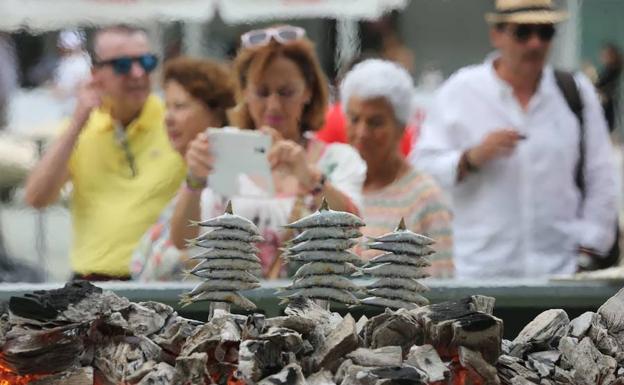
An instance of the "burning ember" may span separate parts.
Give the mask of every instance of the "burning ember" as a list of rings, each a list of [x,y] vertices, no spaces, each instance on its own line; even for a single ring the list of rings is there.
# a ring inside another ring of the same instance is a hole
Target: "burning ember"
[[[586,313],[571,321],[563,310],[549,310],[538,316],[512,341],[502,340],[503,322],[492,315],[494,298],[479,296],[412,309],[388,310],[374,317],[356,320],[350,315],[342,316],[303,298],[293,299],[282,317],[266,318],[259,314],[247,316],[226,313],[218,314],[205,324],[179,317],[169,306],[154,302],[134,303],[86,283],[78,282],[52,292],[40,292],[11,301],[8,313],[0,316],[0,385],[96,385],[243,384],[346,385],[411,384],[420,385],[542,385],[624,385],[624,289],[594,313]]]

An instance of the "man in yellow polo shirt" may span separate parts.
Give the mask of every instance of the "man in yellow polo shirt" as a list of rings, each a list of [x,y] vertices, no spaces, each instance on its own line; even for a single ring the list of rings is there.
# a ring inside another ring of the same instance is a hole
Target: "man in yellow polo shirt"
[[[147,36],[143,30],[125,26],[115,26],[98,31],[94,38],[92,80],[79,91],[77,105],[70,124],[60,137],[46,153],[29,177],[26,186],[26,202],[37,209],[55,202],[63,185],[70,180],[73,184],[71,211],[73,226],[73,243],[71,253],[71,264],[75,276],[94,280],[129,279],[129,259],[140,238],[175,194],[185,176],[184,163],[178,154],[171,148],[163,125],[164,109],[160,100],[151,94],[150,73],[156,68],[158,60],[151,52]]]

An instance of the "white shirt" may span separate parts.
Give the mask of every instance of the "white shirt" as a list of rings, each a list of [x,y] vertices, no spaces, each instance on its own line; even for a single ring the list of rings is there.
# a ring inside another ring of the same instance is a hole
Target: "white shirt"
[[[585,125],[585,160],[586,198],[582,200],[575,181],[575,171],[579,157],[579,123],[556,84],[553,67],[546,67],[536,93],[524,111],[513,95],[511,86],[497,76],[491,59],[482,64],[462,69],[448,80],[438,92],[423,127],[420,139],[411,159],[420,168],[436,177],[452,198],[454,213],[454,252],[457,278],[498,277],[534,277],[575,272],[579,245],[606,252],[614,239],[617,214],[616,174],[608,132],[597,95],[588,79],[580,74],[575,76],[583,100]],[[517,145],[511,156],[493,161],[456,183],[458,161],[463,151],[479,144],[486,135],[501,128],[513,128],[528,137]]]

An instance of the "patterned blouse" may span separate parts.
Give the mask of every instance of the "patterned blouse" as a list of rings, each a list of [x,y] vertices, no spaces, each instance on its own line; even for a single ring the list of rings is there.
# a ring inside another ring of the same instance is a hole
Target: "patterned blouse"
[[[367,225],[361,229],[365,236],[378,236],[395,230],[402,216],[404,218],[408,229],[435,239],[437,243],[433,245],[437,252],[431,256],[433,264],[430,271],[432,276],[442,278],[453,276],[452,247],[452,216],[441,189],[433,178],[416,170],[412,167],[409,172],[393,183],[378,191],[364,193],[364,203],[363,216]],[[372,250],[362,251],[358,252],[365,259],[369,259],[380,253]]]

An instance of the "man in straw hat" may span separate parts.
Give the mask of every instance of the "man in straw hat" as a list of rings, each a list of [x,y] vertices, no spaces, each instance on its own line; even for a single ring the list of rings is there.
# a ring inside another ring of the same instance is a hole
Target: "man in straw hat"
[[[550,0],[497,0],[495,11],[485,16],[490,28],[490,40],[496,51],[481,64],[462,69],[448,79],[436,96],[412,159],[418,166],[436,176],[451,195],[454,206],[455,262],[458,278],[495,277],[536,277],[575,272],[580,254],[604,255],[613,243],[617,210],[616,175],[606,126],[597,95],[588,79],[579,74],[573,78],[583,102],[584,194],[575,179],[580,157],[580,121],[573,112],[557,83],[554,69],[546,63],[557,24],[567,18],[565,12],[555,9]]]

